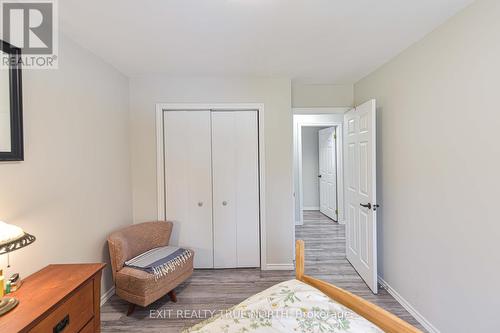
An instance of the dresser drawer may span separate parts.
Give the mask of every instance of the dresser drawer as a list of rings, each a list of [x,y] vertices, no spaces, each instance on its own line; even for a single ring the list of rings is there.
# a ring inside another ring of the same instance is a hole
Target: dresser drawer
[[[93,306],[93,280],[90,280],[75,292],[63,303],[56,308],[45,318],[36,325],[30,332],[35,333],[52,333],[61,332],[68,333],[79,332],[92,317],[94,313]]]
[[[95,330],[94,323],[94,319],[91,320],[91,321],[87,323],[84,327],[79,333],[94,333],[94,328]]]

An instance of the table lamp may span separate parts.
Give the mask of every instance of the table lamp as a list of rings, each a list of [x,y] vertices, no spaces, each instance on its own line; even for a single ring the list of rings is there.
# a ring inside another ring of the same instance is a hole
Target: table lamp
[[[33,243],[36,239],[35,237],[25,232],[20,228],[16,226],[0,221],[0,255],[8,253],[17,250]],[[0,301],[0,316],[8,312],[14,308],[19,302],[16,298],[12,297],[3,297]]]

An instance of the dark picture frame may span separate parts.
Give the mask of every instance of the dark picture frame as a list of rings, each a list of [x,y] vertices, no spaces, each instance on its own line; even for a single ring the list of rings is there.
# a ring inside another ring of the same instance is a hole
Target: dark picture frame
[[[10,121],[11,147],[11,151],[7,152],[0,152],[0,161],[24,161],[23,121],[22,113],[23,109],[22,102],[22,74],[21,65],[19,60],[21,55],[21,50],[0,39],[1,43],[0,48],[3,53],[9,54],[11,60],[9,70]]]

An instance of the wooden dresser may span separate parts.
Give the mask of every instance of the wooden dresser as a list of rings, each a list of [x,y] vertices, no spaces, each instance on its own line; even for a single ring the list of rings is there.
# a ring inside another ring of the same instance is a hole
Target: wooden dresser
[[[100,286],[102,270],[106,265],[98,263],[96,264],[66,264],[50,265],[24,279],[22,286],[19,290],[9,295],[15,297],[19,300],[18,306],[8,313],[0,317],[0,333],[24,332],[43,333],[74,333],[79,332],[83,333],[100,332]]]

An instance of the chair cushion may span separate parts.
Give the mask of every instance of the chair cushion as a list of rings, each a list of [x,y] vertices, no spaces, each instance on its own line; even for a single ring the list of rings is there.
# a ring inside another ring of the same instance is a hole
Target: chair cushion
[[[156,280],[154,275],[141,270],[129,267],[124,267],[116,273],[116,293],[121,297],[131,302],[142,306],[146,306],[163,296],[188,278],[193,272],[193,255],[186,262],[179,266],[174,270]]]

